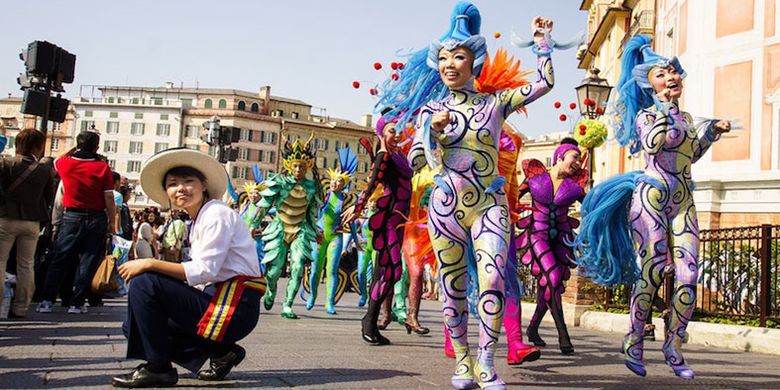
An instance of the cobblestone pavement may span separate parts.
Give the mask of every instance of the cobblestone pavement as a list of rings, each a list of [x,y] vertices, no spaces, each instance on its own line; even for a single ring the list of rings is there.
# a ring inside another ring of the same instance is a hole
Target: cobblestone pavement
[[[338,306],[338,315],[326,315],[321,304],[308,313],[298,300],[295,309],[302,319],[289,321],[278,316],[281,304],[277,304],[271,312],[264,312],[254,333],[240,343],[248,350],[247,357],[224,382],[210,383],[199,381],[180,367],[179,387],[215,387],[345,389],[387,389],[448,388],[454,362],[444,357],[442,349],[443,336],[438,302],[423,301],[420,320],[432,330],[429,336],[407,335],[403,327],[393,323],[384,333],[393,342],[391,346],[377,347],[366,345],[360,338],[360,321],[364,310],[356,308],[357,296],[347,292]],[[685,346],[686,359],[696,371],[696,379],[691,381],[678,380],[663,363],[660,342],[647,342],[648,377],[640,378],[627,371],[618,352],[620,335],[582,330],[577,328],[569,329],[577,352],[572,356],[562,356],[557,349],[557,337],[552,326],[544,324],[540,334],[549,342],[540,360],[511,368],[505,362],[506,347],[502,339],[497,351],[497,370],[512,388],[527,388],[614,389],[715,388],[761,389],[780,388],[780,363],[776,356],[721,350],[698,346]],[[0,320],[0,388],[110,388],[111,376],[129,371],[139,362],[124,360],[125,344],[120,328],[125,308],[125,300],[107,300],[105,307],[91,308],[89,314],[67,315],[64,308],[56,307],[54,314],[39,314],[32,311],[24,320]],[[476,342],[476,325],[473,321],[471,341]]]

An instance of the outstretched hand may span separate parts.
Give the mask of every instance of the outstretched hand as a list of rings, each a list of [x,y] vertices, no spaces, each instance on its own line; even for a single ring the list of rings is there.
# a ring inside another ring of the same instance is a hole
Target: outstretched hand
[[[533,33],[534,37],[540,37],[546,34],[550,34],[553,28],[553,21],[547,18],[540,16],[538,16],[533,19],[531,28]]]
[[[343,225],[344,224],[349,224],[353,222],[357,219],[357,215],[355,212],[355,205],[353,205],[347,208],[348,209],[343,210],[341,216]]]
[[[731,122],[729,121],[721,120],[716,123],[715,123],[714,127],[717,133],[721,134],[723,133],[727,133],[732,130],[731,129]]]

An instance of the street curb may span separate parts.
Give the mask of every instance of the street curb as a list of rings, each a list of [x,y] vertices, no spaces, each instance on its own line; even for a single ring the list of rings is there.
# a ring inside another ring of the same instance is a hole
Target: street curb
[[[780,355],[780,329],[772,329],[737,325],[717,324],[693,321],[689,323],[687,329],[689,336],[688,343],[729,349],[738,351]],[[629,324],[629,315],[603,312],[586,311],[579,320],[579,325],[585,329],[626,334]],[[662,340],[664,336],[662,330],[664,326],[662,318],[653,318],[653,323],[656,327],[656,340]]]

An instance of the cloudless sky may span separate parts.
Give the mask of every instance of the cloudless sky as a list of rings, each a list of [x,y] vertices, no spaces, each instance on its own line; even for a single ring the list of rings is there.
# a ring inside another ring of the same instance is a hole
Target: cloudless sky
[[[361,115],[372,112],[375,99],[367,93],[371,83],[379,83],[390,74],[373,70],[373,62],[381,62],[389,73],[389,62],[400,60],[394,54],[400,49],[416,49],[424,47],[447,30],[451,11],[456,1],[450,0],[347,1],[339,0],[219,1],[53,1],[15,1],[4,5],[3,37],[0,41],[0,95],[22,96],[15,79],[24,67],[17,54],[33,40],[48,40],[77,55],[75,83],[66,87],[67,96],[78,96],[80,85],[103,85],[162,86],[168,81],[192,87],[237,89],[255,92],[263,85],[271,85],[272,94],[302,100],[316,107],[327,108],[327,115],[359,121]],[[524,37],[530,37],[530,23],[537,14],[554,20],[553,38],[564,42],[585,30],[587,13],[579,10],[580,0],[515,0],[509,1],[474,1],[482,14],[482,33],[487,39],[491,54],[501,45],[522,60],[521,69],[536,68],[535,57],[530,50],[513,48],[509,40],[512,30]],[[584,72],[576,68],[575,49],[553,53],[556,85],[550,93],[528,107],[528,118],[516,113],[511,120],[525,134],[531,136],[562,131],[568,127],[557,119],[561,113],[571,114],[575,111],[553,109],[553,101],[560,100],[566,107],[576,99],[574,89],[584,77]],[[351,86],[353,80],[362,81],[358,91]],[[501,32],[502,38],[494,39],[493,32]]]

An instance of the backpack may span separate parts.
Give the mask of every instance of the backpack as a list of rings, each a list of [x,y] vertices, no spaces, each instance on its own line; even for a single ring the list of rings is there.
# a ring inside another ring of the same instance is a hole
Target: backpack
[[[124,203],[120,208],[120,225],[122,232],[121,237],[127,240],[132,240],[134,231],[133,227],[133,223],[129,207]]]

